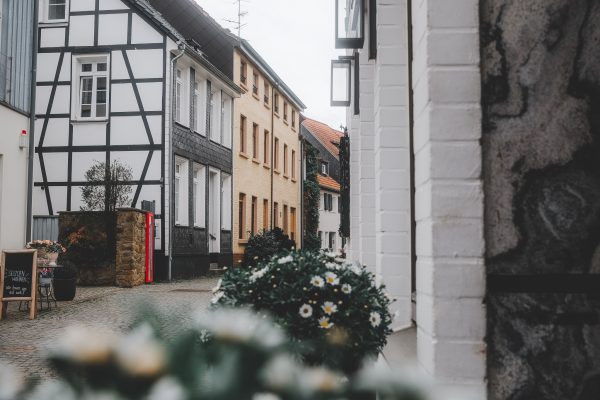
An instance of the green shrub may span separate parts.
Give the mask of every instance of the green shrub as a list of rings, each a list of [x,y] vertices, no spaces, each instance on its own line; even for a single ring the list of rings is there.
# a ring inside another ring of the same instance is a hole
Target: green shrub
[[[242,266],[255,266],[262,262],[270,260],[273,256],[292,249],[295,247],[295,242],[288,237],[280,228],[274,228],[273,230],[263,231],[250,237],[247,244],[242,262]]]
[[[303,360],[311,365],[323,365],[349,373],[357,370],[366,358],[375,358],[383,348],[390,333],[391,316],[388,310],[390,302],[382,287],[375,286],[374,275],[366,271],[364,267],[352,264],[331,254],[302,251],[293,251],[278,256],[251,269],[241,268],[230,270],[224,276],[220,287],[216,291],[213,303],[228,306],[250,306],[257,311],[269,313],[287,332],[294,340],[296,350]]]

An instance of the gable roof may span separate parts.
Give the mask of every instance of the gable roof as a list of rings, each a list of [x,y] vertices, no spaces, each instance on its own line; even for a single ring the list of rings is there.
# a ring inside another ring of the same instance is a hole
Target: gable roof
[[[154,6],[149,0],[127,0],[130,4],[138,9],[174,40],[178,42],[186,43],[186,37],[166,19]],[[199,51],[192,46],[186,45],[185,52],[209,71],[224,82],[237,93],[241,93],[241,89],[234,83],[230,77],[223,73],[223,71],[209,61],[205,54],[201,51]],[[171,2],[164,0],[156,2],[156,4],[168,5]]]
[[[193,39],[201,46],[200,49],[205,56],[220,70],[231,79],[233,79],[233,48],[239,44],[239,40],[216,21],[196,2],[192,0],[147,0],[158,13],[178,30],[185,39]]]
[[[317,176],[317,181],[320,187],[337,192],[340,192],[340,184],[330,176],[323,175],[319,173]]]
[[[306,128],[331,154],[337,158],[339,158],[339,147],[340,139],[345,135],[340,131],[336,130],[324,123],[311,119],[307,118],[302,122],[302,126]]]
[[[224,28],[215,20],[194,0],[147,0],[162,16],[184,36],[186,40],[192,39],[200,45],[201,52],[219,69],[232,80],[233,78],[233,56],[234,48],[238,49],[258,66],[271,82],[276,87],[302,110],[306,108],[304,104],[251,45],[248,41],[239,38],[228,30]],[[129,0],[133,1],[146,1],[144,0]]]

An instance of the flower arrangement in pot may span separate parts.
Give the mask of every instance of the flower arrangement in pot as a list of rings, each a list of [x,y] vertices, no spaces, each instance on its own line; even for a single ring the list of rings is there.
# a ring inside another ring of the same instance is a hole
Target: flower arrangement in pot
[[[26,248],[29,249],[38,249],[38,258],[42,260],[46,257],[50,266],[56,266],[56,262],[59,255],[66,252],[66,248],[58,242],[50,240],[35,240],[27,243]]]
[[[375,285],[375,277],[362,266],[337,258],[335,254],[300,251],[293,251],[283,255],[276,256],[254,268],[237,268],[229,271],[224,275],[219,287],[215,288],[214,304],[228,306],[250,306],[256,311],[270,314],[279,325],[283,327],[292,338],[297,354],[309,365],[323,365],[351,374],[358,370],[365,360],[375,358],[382,350],[391,331],[390,326],[392,318],[388,309],[391,302],[382,286]]]
[[[57,301],[70,301],[74,299],[76,293],[77,273],[76,269],[70,266],[65,266],[63,267],[55,268],[53,272],[53,280],[54,294]]]

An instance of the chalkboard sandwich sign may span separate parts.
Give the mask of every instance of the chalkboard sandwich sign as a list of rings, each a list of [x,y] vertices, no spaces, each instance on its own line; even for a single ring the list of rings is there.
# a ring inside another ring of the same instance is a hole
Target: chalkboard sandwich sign
[[[26,250],[10,250],[2,251],[0,270],[0,320],[6,316],[8,301],[30,301],[30,319],[35,319],[37,309],[36,305],[37,285],[37,250],[32,249]]]

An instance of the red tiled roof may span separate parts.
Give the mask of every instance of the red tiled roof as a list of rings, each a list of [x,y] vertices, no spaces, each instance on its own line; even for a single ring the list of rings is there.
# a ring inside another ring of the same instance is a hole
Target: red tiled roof
[[[339,192],[340,190],[340,184],[331,177],[320,174],[317,175],[317,180],[320,187],[331,190]]]
[[[308,130],[324,145],[327,150],[335,156],[339,158],[339,149],[338,145],[340,141],[341,137],[343,137],[343,133],[330,127],[327,125],[318,121],[306,118],[303,122],[302,125]]]

